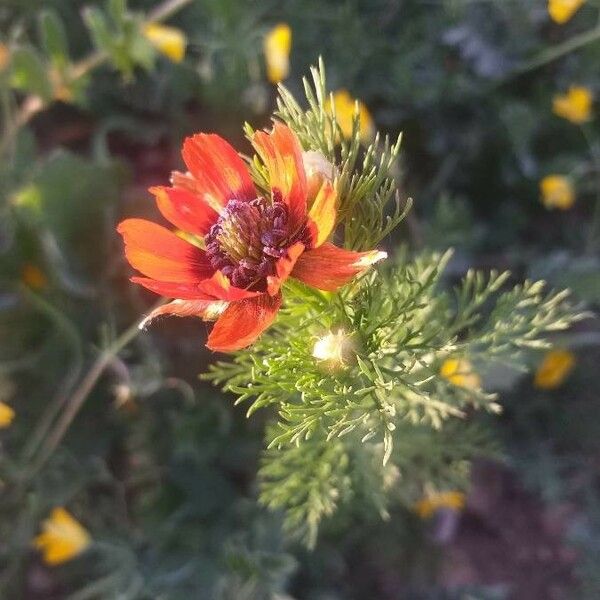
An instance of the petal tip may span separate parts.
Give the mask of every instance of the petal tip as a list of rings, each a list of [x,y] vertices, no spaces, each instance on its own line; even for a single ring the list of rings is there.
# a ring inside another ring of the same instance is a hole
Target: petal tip
[[[387,252],[383,251],[372,251],[360,257],[355,263],[355,267],[365,268],[370,266],[382,260],[387,258]]]

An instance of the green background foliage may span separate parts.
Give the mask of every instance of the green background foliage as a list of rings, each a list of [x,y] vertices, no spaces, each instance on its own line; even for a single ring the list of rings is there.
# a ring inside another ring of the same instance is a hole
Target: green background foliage
[[[10,66],[0,70],[2,134],[0,169],[0,397],[17,412],[13,425],[0,431],[0,598],[261,599],[548,598],[551,584],[565,598],[597,598],[600,591],[600,498],[598,494],[598,324],[592,316],[600,298],[598,215],[600,184],[598,118],[579,127],[552,114],[552,98],[574,84],[585,85],[600,98],[598,5],[589,0],[565,26],[550,22],[545,1],[291,0],[284,3],[231,0],[183,1],[166,19],[189,38],[185,61],[172,64],[139,34],[143,22],[162,5],[155,1],[105,2],[59,1],[9,0],[0,5],[0,42],[10,49]],[[255,129],[268,125],[273,110],[298,130],[303,143],[363,172],[365,186],[396,223],[410,197],[414,208],[393,233],[378,206],[365,208],[358,181],[345,180],[345,245],[354,248],[386,247],[390,264],[343,295],[344,307],[332,297],[290,285],[279,325],[252,350],[223,365],[203,347],[207,326],[194,320],[163,320],[138,336],[135,324],[156,299],[132,286],[114,225],[125,216],[159,218],[145,188],[167,181],[171,170],[182,166],[178,155],[182,137],[197,131],[217,131],[246,153],[243,122]],[[367,105],[379,130],[394,142],[402,131],[402,151],[373,180],[359,144],[347,141],[341,151],[306,114],[302,78],[322,55],[329,89],[345,88]],[[559,390],[536,390],[530,374],[544,354],[535,344],[550,324],[568,325],[573,312],[523,281],[541,279],[553,289],[569,288],[589,317],[549,337],[553,344],[571,349],[578,360],[573,374]],[[65,505],[94,538],[91,550],[68,564],[47,568],[30,544],[52,507]],[[559,551],[543,564],[526,557],[505,572],[493,569],[494,555],[465,537],[472,529],[488,531],[508,557],[527,547],[538,515],[561,525]],[[310,353],[316,336],[342,324],[369,332],[355,370],[325,375]],[[461,528],[448,538],[440,533],[455,517],[443,515],[424,523],[412,506],[429,488],[466,489],[476,481]],[[291,71],[282,100],[264,75],[263,34],[281,20],[293,28]],[[483,376],[485,392],[475,399],[437,375],[443,356],[458,349],[468,354]],[[506,499],[493,505],[494,483],[481,484],[468,465],[486,456],[501,462],[524,498],[517,508]],[[548,211],[539,200],[539,180],[553,172],[572,174],[578,197],[572,210]],[[481,554],[463,579],[448,576],[448,560]],[[323,419],[310,421],[298,395],[299,387]],[[44,274],[38,286],[23,275],[32,264]],[[511,538],[516,513],[528,515],[520,535]],[[206,372],[228,389],[224,395],[197,375]],[[513,273],[490,286],[489,270]],[[246,372],[251,365],[259,390],[248,390]],[[399,373],[393,367],[412,361],[420,368]],[[531,303],[549,308],[541,324]],[[573,552],[564,576],[561,556]],[[384,320],[401,316],[395,329]]]

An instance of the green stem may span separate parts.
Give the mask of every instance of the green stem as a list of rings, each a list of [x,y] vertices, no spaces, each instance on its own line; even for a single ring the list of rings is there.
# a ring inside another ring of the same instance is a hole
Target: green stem
[[[163,21],[165,20],[183,8],[191,2],[191,0],[167,0],[151,11],[147,16],[149,21]]]
[[[591,254],[596,250],[600,242],[600,148],[596,142],[585,124],[580,127],[587,144],[594,166],[596,180],[596,195],[594,208],[586,245],[586,252]]]
[[[69,392],[75,384],[81,373],[83,366],[83,345],[77,329],[68,318],[45,299],[27,288],[23,288],[22,293],[27,300],[43,313],[49,317],[71,342],[74,356],[73,364],[64,378],[59,390],[52,401],[48,405],[23,451],[23,457],[25,461],[30,460],[35,453],[67,399]]]
[[[101,376],[112,361],[124,347],[137,337],[140,331],[139,325],[144,321],[140,318],[127,329],[109,346],[100,353],[65,405],[65,409],[56,422],[54,427],[44,441],[37,458],[33,463],[28,474],[29,478],[34,476],[45,464],[52,455],[61,442],[71,424]],[[165,301],[161,300],[154,308],[162,305]]]
[[[555,60],[588,44],[600,39],[600,23],[590,30],[577,35],[557,45],[547,49],[541,52],[536,56],[515,69],[509,76],[511,78],[525,73],[538,68]]]
[[[21,128],[25,125],[37,114],[47,106],[40,96],[32,95],[25,98],[15,115],[7,124],[0,141],[0,157],[11,146]]]
[[[9,148],[16,137],[20,129],[25,125],[37,114],[48,107],[49,103],[34,94],[25,98],[15,116],[7,125],[0,141],[0,157]],[[72,80],[79,79],[106,61],[108,56],[105,52],[95,51],[87,57],[71,66],[70,75]],[[149,22],[163,21],[193,1],[191,0],[166,0],[147,15]]]

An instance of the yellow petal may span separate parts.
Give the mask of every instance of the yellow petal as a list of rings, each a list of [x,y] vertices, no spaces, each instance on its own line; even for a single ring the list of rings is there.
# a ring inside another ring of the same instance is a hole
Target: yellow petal
[[[464,493],[457,491],[447,491],[429,495],[417,502],[414,508],[418,515],[423,519],[431,517],[437,510],[444,508],[459,511],[463,509],[466,502],[466,498]]]
[[[264,52],[268,79],[273,83],[278,83],[285,79],[289,74],[290,67],[289,58],[291,50],[292,34],[291,28],[286,23],[280,23],[268,32],[264,39]]]
[[[33,543],[43,554],[44,561],[51,566],[68,561],[82,553],[92,541],[89,534],[63,507],[56,507],[51,513],[50,517],[42,523],[42,533],[35,538]]]
[[[554,389],[560,386],[564,382],[571,372],[575,365],[575,358],[574,354],[567,350],[559,350],[548,351],[536,372],[534,380],[535,387],[542,389]]]
[[[333,103],[330,99],[326,103],[325,108],[327,112],[331,113],[335,112],[335,117],[344,138],[350,139],[352,135],[355,111],[358,111],[360,140],[365,143],[369,142],[375,135],[375,129],[372,117],[365,104],[360,101],[353,98],[346,89],[342,89],[333,93]]]
[[[479,389],[481,386],[481,380],[478,374],[474,372],[472,365],[468,360],[461,358],[449,358],[444,361],[440,370],[440,375],[455,385],[467,389]]]
[[[589,120],[591,116],[593,97],[592,93],[588,88],[581,86],[571,86],[566,94],[555,96],[553,100],[553,112],[558,116],[566,119],[576,124],[580,124]]]
[[[167,26],[157,23],[149,23],[144,26],[143,31],[144,35],[153,46],[172,61],[178,63],[183,60],[187,43],[187,39],[184,33],[180,30],[176,28]]]
[[[8,47],[4,44],[0,43],[0,72],[4,71],[8,66],[10,62],[10,51]]]
[[[21,281],[27,286],[33,289],[38,290],[45,288],[48,282],[46,277],[39,267],[31,263],[27,263],[23,268],[21,274]]]
[[[572,18],[576,11],[584,4],[585,0],[548,0],[548,12],[552,20],[559,24],[563,24]]]
[[[556,208],[562,210],[567,210],[575,203],[575,192],[568,178],[560,175],[550,175],[543,178],[540,182],[541,201],[549,209]]]
[[[6,428],[11,425],[12,421],[14,420],[15,414],[14,410],[8,405],[3,402],[0,402],[0,428]]]

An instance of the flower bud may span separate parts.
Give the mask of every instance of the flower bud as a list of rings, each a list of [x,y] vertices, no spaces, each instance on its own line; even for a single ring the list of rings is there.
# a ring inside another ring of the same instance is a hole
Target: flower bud
[[[337,333],[330,333],[318,339],[315,343],[312,354],[317,360],[325,361],[333,368],[341,366],[348,360],[354,349],[351,339],[341,328]]]
[[[324,182],[332,182],[338,173],[336,168],[320,151],[306,151],[302,153],[303,163],[307,178],[308,196],[309,199],[314,199]]]

